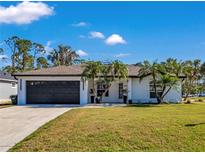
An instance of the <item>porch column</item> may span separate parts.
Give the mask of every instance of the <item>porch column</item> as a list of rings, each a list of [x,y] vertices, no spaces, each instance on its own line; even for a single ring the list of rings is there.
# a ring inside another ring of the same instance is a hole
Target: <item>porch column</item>
[[[26,80],[21,78],[19,79],[18,80],[18,85],[17,94],[17,98],[18,100],[17,101],[18,105],[25,105],[27,103],[26,100]]]
[[[128,78],[128,100],[132,100],[132,78]]]
[[[80,105],[84,105],[88,103],[88,81],[86,80],[83,81],[82,79],[80,82]]]

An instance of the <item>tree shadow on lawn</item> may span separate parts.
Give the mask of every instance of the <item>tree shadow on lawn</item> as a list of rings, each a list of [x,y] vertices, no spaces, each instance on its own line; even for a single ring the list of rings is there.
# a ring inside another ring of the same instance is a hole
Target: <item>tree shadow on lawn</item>
[[[160,103],[162,104],[154,103],[138,103],[140,104],[137,103],[135,104],[129,104],[126,106],[124,107],[165,107],[170,105],[171,106],[175,105],[173,106],[177,105],[175,106],[180,105],[188,105],[186,106],[193,105],[200,105],[200,103],[192,103],[188,104],[180,103]]]
[[[205,122],[203,123],[197,123],[193,124],[195,123],[191,124],[187,124],[184,126],[188,127],[192,127],[205,124]]]
[[[154,104],[129,104],[126,106],[123,107],[162,107],[162,105],[160,104],[156,104],[152,103]]]

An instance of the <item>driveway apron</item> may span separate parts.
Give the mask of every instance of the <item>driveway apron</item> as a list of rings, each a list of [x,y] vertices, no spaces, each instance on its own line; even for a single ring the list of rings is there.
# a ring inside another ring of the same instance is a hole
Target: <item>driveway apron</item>
[[[57,117],[67,111],[75,107],[60,105],[62,106],[54,105],[30,105],[28,106],[16,106],[5,108],[0,109],[0,151],[6,151],[8,150],[17,143],[22,140],[34,131],[44,124],[53,119]]]

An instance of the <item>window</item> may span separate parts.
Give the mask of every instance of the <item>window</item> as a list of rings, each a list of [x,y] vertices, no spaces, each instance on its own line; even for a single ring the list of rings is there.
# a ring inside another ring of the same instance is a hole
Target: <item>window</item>
[[[97,96],[102,96],[102,95],[105,91],[107,87],[108,86],[102,83],[98,83],[97,86]],[[109,95],[109,90],[105,93],[105,97],[108,97]]]
[[[16,83],[14,82],[10,83],[12,84],[12,88],[16,88]]]
[[[154,85],[153,81],[151,81],[149,86],[150,88],[150,98],[156,98],[155,92]],[[160,84],[156,84],[156,86],[157,94],[160,95],[162,94],[162,86]]]
[[[119,99],[122,99],[123,97],[123,83],[119,83]]]

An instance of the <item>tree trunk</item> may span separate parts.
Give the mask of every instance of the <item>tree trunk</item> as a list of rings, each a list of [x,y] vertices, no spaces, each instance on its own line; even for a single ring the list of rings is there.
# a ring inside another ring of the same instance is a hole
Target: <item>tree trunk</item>
[[[161,92],[160,96],[157,95],[158,100],[158,104],[161,104],[163,101],[163,95],[166,88],[167,87],[163,85],[162,94]]]
[[[25,69],[25,56],[23,54],[22,65],[22,71],[26,70]]]
[[[187,90],[187,92],[185,96],[184,101],[186,101],[188,97],[188,96],[191,92],[191,88],[190,88],[193,84],[190,79],[189,84]]]
[[[160,104],[161,103],[161,99],[160,101],[159,97],[157,93],[156,80],[155,74],[153,72],[153,80],[154,84],[155,96],[157,99],[157,103]]]
[[[15,66],[16,58],[15,60],[16,56],[16,45],[13,49],[12,54],[12,59],[11,57],[12,61],[12,73],[16,72],[15,71]],[[12,49],[11,48],[11,50],[12,50]]]
[[[15,71],[15,55],[13,53],[12,58],[12,73],[16,72]]]
[[[164,86],[162,94],[160,99],[162,104],[162,101],[163,103],[164,98],[168,93],[171,89],[173,87],[169,87],[165,93],[166,87],[167,86]]]
[[[161,100],[158,96],[157,98],[157,103],[160,104],[161,104]]]
[[[110,89],[111,85],[110,83],[109,86],[108,86],[100,97],[99,101],[101,104],[102,100],[102,99],[108,91]]]
[[[184,101],[186,101],[188,97],[189,93],[187,92],[185,96]]]

